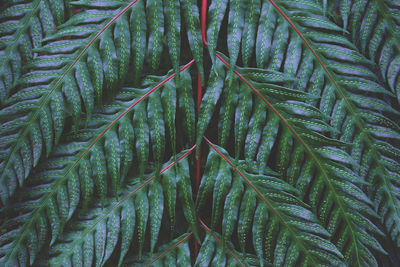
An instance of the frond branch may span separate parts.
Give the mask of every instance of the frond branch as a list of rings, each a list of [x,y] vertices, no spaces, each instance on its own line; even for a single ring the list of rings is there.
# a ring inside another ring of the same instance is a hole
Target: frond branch
[[[15,36],[13,43],[9,46],[7,47],[5,52],[4,59],[0,64],[0,69],[2,69],[7,62],[8,64],[8,60],[12,51],[13,51],[18,43],[17,41],[24,31],[28,25],[28,23],[33,15],[38,11],[41,0],[37,0],[32,9],[29,15],[27,16],[22,24],[24,25],[21,27],[20,28]]]
[[[190,232],[190,233],[186,235],[186,236],[169,248],[161,254],[154,259],[149,263],[145,265],[146,267],[149,266],[155,262],[166,254],[168,253],[175,248],[180,244],[187,240],[193,233],[194,232]]]
[[[91,143],[78,157],[71,165],[60,179],[52,186],[51,190],[41,202],[38,208],[35,209],[32,213],[31,220],[26,224],[24,226],[13,247],[12,251],[9,255],[11,258],[17,251],[15,250],[22,241],[32,225],[40,215],[41,210],[45,208],[46,204],[57,191],[56,189],[68,178],[68,174],[73,170],[78,163],[88,152],[96,143],[112,126],[142,100],[175,76],[175,73],[174,73],[162,81],[157,85],[150,90],[131,105],[103,130]],[[180,73],[190,66],[195,62],[192,60],[180,69]],[[197,146],[195,145],[189,150],[191,151]]]
[[[16,141],[11,150],[4,166],[3,171],[0,177],[0,180],[4,179],[5,174],[6,174],[14,154],[16,153],[19,145],[25,136],[29,133],[30,129],[30,125],[35,122],[44,106],[47,104],[50,99],[51,94],[58,88],[64,78],[70,71],[73,67],[85,53],[87,50],[94,42],[112,23],[129,9],[137,0],[135,0],[130,3],[109,21],[89,42],[65,71],[50,89],[46,95],[42,97],[40,103],[27,122],[22,131],[20,131],[19,135]]]
[[[109,209],[99,218],[81,235],[79,239],[76,239],[69,249],[71,251],[77,245],[81,243],[82,239],[84,239],[88,233],[90,233],[94,227],[110,214],[110,213],[118,207],[135,193],[142,188],[152,181],[156,176],[154,175],[151,177],[129,193],[119,201],[116,203]],[[160,174],[166,171],[173,166],[190,154],[196,147],[196,145],[194,145],[174,162],[172,162],[160,171],[159,174]],[[169,251],[169,250],[167,251],[152,262],[150,264],[152,263]],[[184,239],[186,240],[192,233],[191,233]],[[184,241],[184,240],[176,244],[177,245]],[[68,251],[65,255],[69,255]],[[175,246],[171,248],[172,250]]]
[[[309,49],[316,58],[319,63],[325,71],[343,99],[344,99],[349,109],[352,114],[356,114],[352,106],[342,90],[337,83],[333,76],[322,61],[321,59],[316,52],[311,46],[310,44],[299,30],[290,19],[282,10],[273,0],[269,0],[270,2],[276,9],[284,18],[296,32],[299,36],[304,42]]]
[[[199,218],[199,222],[202,227],[208,232],[217,240],[220,245],[224,247],[224,249],[226,249],[231,256],[235,258],[235,259],[241,266],[245,266],[240,260],[230,249],[223,245],[222,241],[218,238],[204,222]]]
[[[233,167],[236,172],[245,180],[247,184],[249,184],[252,188],[261,198],[271,209],[278,217],[293,236],[295,240],[299,241],[297,235],[294,231],[288,224],[286,221],[274,207],[254,185],[236,166],[220,151],[205,137],[203,135],[203,137],[206,141],[231,167]],[[303,246],[305,245],[300,245],[305,249],[303,250],[308,250]]]
[[[213,143],[211,143],[204,135],[203,137],[208,144],[227,162],[230,166],[234,168],[237,173],[251,186],[262,199],[272,210],[289,230],[295,237],[295,235],[294,231],[291,228],[286,222],[283,218],[272,205],[262,194],[251,182],[227,157],[219,150],[215,147]]]
[[[363,120],[360,116],[355,110],[352,104],[346,96],[344,90],[339,86],[334,77],[334,74],[331,73],[323,62],[323,60],[311,46],[310,42],[306,38],[295,25],[292,21],[283,11],[273,0],[268,0],[274,7],[284,18],[296,32],[306,45],[315,57],[328,76],[331,81],[339,94],[345,102],[348,110],[352,116],[355,121],[355,123],[359,128],[363,135],[365,143],[369,146],[373,154],[376,158],[375,160],[377,165],[383,166],[382,161],[381,162],[382,157],[375,144],[374,139],[371,135],[371,132],[367,128]],[[390,176],[384,166],[381,169],[384,174],[381,181],[386,189],[385,191],[389,201],[393,207],[398,207],[396,197],[391,188],[390,183]],[[387,10],[382,1],[376,0],[379,9],[384,15],[387,14]],[[383,16],[387,25],[392,33],[394,32],[392,21],[387,19],[386,16]],[[400,216],[400,210],[395,208],[396,217],[399,218]],[[400,39],[398,35],[394,34],[392,35],[398,40]]]
[[[273,105],[266,99],[262,96],[260,92],[251,85],[238,71],[234,70],[234,73],[262,99],[273,111],[283,122],[288,128],[295,136],[305,148],[315,162],[320,170],[325,181],[333,193],[334,198],[338,204],[340,210],[343,215],[344,219],[350,227],[351,231],[351,237],[354,241],[357,240],[354,235],[353,224],[349,220],[348,216],[345,211],[343,201],[339,197],[334,187],[329,179],[327,172],[320,162],[315,154],[294,129],[285,118],[281,115],[279,111],[275,109]],[[231,67],[220,55],[216,54],[219,59],[229,68]],[[357,258],[358,263],[359,261],[359,254],[357,246],[355,247]]]

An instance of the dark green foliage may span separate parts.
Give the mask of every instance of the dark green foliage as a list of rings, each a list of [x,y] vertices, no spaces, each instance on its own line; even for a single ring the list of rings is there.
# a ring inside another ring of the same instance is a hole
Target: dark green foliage
[[[400,92],[400,4],[397,0],[297,1],[241,0],[209,0],[204,14],[201,1],[121,0],[34,1],[6,0],[0,7],[0,266],[396,266],[400,264]],[[206,15],[206,27],[202,35],[202,15]],[[199,83],[204,93],[198,95]]]

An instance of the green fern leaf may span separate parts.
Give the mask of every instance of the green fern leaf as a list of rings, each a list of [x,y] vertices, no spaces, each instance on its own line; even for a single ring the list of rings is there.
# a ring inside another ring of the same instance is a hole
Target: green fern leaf
[[[65,57],[60,68],[58,63],[53,66],[52,62],[59,61],[53,56],[46,64],[46,70],[41,70],[40,64],[31,68],[31,71],[20,78],[15,84],[22,85],[26,88],[33,86],[47,87],[49,91],[43,92],[35,97],[33,104],[29,95],[20,95],[23,97],[17,100],[19,105],[25,105],[30,110],[18,109],[13,109],[13,103],[10,103],[2,109],[2,115],[6,116],[8,112],[13,112],[9,115],[16,118],[27,114],[24,124],[19,126],[16,135],[13,131],[14,126],[3,128],[2,137],[8,137],[7,141],[1,146],[10,153],[6,158],[2,158],[1,169],[1,194],[3,203],[13,194],[14,189],[6,184],[15,179],[9,174],[9,170],[14,167],[13,159],[21,152],[21,145],[30,136],[34,136],[36,145],[41,147],[45,137],[36,135],[34,129],[38,127],[46,127],[46,125],[39,125],[39,114],[48,107],[53,93],[58,94],[59,87],[63,84],[62,93],[66,99],[61,98],[62,102],[58,105],[64,106],[68,106],[68,110],[74,119],[73,127],[77,127],[79,117],[82,111],[81,96],[84,101],[85,108],[93,108],[94,101],[91,97],[89,80],[78,85],[75,80],[80,81],[85,78],[80,75],[85,75],[81,68],[85,69],[82,61],[80,61],[84,52],[89,48],[98,35],[93,35],[103,27],[103,21],[114,17],[114,19],[120,16],[120,14],[115,17],[116,12],[102,12],[100,18],[92,17],[91,24],[81,24],[85,17],[77,15],[72,18],[72,22],[66,23],[75,26],[73,30],[69,30],[66,26],[62,26],[58,32],[47,38],[43,41],[50,41],[67,36],[71,36],[83,39],[73,49],[80,49],[81,53],[78,55],[71,51],[69,52],[69,56]],[[118,69],[113,70],[113,66],[117,61],[111,38],[111,32],[104,26],[104,33],[99,47],[101,51],[108,54],[107,58],[103,58],[103,67],[105,80],[111,88],[118,78]],[[36,158],[41,156],[41,151],[28,146],[29,152],[33,154],[34,160],[24,166],[26,177],[37,162]],[[53,53],[65,53],[64,48],[56,48],[60,51],[50,51]],[[52,124],[58,126],[57,131],[63,128],[58,121]],[[90,109],[85,110],[88,116],[91,112]],[[64,41],[55,41],[56,44]],[[54,42],[50,42],[50,47]],[[91,10],[86,11],[90,14]],[[65,114],[60,111],[59,114]],[[45,45],[42,49],[46,49]]]
[[[4,19],[0,25],[0,60],[0,71],[1,75],[0,84],[0,101],[1,105],[6,104],[13,86],[22,75],[24,64],[29,64],[38,54],[32,50],[41,47],[42,41],[46,36],[50,35],[64,22],[66,9],[62,1],[55,1],[38,0],[27,3],[16,1],[11,1],[8,3],[4,3],[0,11],[0,15]]]
[[[0,10],[0,266],[15,266],[333,266],[399,266],[399,188],[400,170],[399,47],[399,5],[396,0],[299,1],[259,0],[164,1],[76,0],[35,1],[5,0]],[[194,62],[196,70],[187,70]]]
[[[187,26],[187,33],[188,39],[192,54],[197,66],[198,70],[200,73],[201,77],[204,77],[203,60],[203,53],[201,36],[200,29],[199,13],[198,8],[194,0],[182,1],[180,1],[183,13],[183,17],[185,22]]]

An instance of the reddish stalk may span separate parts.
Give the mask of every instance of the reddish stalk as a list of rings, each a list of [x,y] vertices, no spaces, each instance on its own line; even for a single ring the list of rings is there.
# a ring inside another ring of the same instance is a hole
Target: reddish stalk
[[[224,245],[222,242],[210,229],[201,219],[199,219],[200,225],[216,239],[224,248],[225,249],[229,252],[230,255],[236,259],[241,266],[245,266],[234,254],[230,249],[225,246]]]
[[[191,232],[183,238],[178,242],[172,246],[160,255],[154,259],[149,263],[145,265],[146,267],[149,266],[155,262],[169,252],[179,245],[181,243],[188,239],[193,233]]]
[[[201,30],[202,40],[203,46],[207,46],[206,35],[206,26],[207,4],[207,0],[202,0],[201,17]],[[200,178],[201,158],[201,146],[199,146],[196,157],[196,192],[198,191],[200,184],[201,176]],[[202,79],[200,72],[198,72],[198,77],[197,98],[197,107],[196,120],[200,111],[200,110],[202,95],[202,90],[201,77]],[[197,258],[200,245],[197,241],[196,239],[195,242],[195,248],[194,246],[195,254],[195,258]],[[200,220],[200,218],[197,219]]]
[[[207,0],[202,0],[202,4],[201,19],[201,24],[202,40],[204,45],[207,46],[206,33],[206,24],[207,6]]]
[[[207,0],[202,0],[201,19],[201,28],[202,40],[203,46],[207,46],[206,35],[206,24],[207,4]],[[201,156],[201,149],[200,145],[197,152],[196,165],[196,192],[198,191],[200,184],[201,176],[200,178]],[[198,78],[197,99],[197,117],[200,111],[200,110],[202,95],[202,91],[201,76],[199,71],[198,73]],[[195,257],[197,258],[200,245],[196,239],[195,244]]]

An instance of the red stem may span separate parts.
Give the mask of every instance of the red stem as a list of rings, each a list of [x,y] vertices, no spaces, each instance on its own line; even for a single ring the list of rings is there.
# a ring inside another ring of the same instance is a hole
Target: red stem
[[[201,20],[201,24],[202,40],[204,45],[207,46],[206,33],[206,24],[207,6],[207,0],[202,0],[202,5]]]
[[[202,40],[203,46],[207,46],[206,35],[206,26],[207,4],[207,0],[202,0],[201,19],[201,28]],[[200,184],[201,176],[200,178],[201,158],[201,149],[200,145],[197,152],[196,165],[196,192],[198,191]],[[201,77],[202,79],[200,72],[198,72],[198,78],[197,99],[197,117],[200,111],[200,110],[202,95],[202,90]],[[196,239],[195,244],[195,258],[197,258],[200,245]],[[200,220],[200,218],[197,219]]]
[[[201,29],[202,39],[203,45],[207,46],[206,35],[206,24],[207,4],[207,0],[202,0],[201,19]],[[200,146],[199,146],[197,154],[196,163],[196,192],[198,191],[200,183],[201,177],[200,178],[201,157],[201,153]],[[202,79],[200,72],[198,72],[198,76],[197,105],[197,117],[200,111],[200,110],[202,95],[202,90],[201,77]],[[195,258],[197,258],[200,245],[196,239],[195,244]]]

